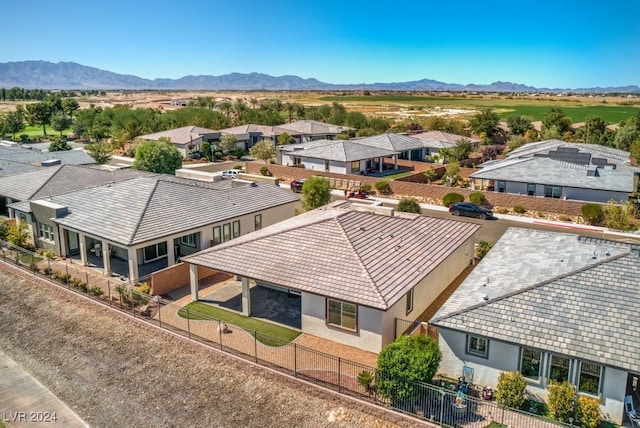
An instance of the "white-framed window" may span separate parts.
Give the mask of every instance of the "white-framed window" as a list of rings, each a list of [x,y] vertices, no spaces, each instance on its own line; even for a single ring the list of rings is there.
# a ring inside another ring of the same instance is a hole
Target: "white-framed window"
[[[357,331],[357,306],[354,304],[332,299],[327,299],[327,324],[333,326],[352,331]]]
[[[223,224],[223,241],[226,242],[230,240],[231,240],[231,223],[225,223],[227,224]]]
[[[145,247],[143,250],[144,257],[144,261],[146,262],[158,259],[167,256],[167,244],[164,240],[163,242]]]
[[[54,242],[55,238],[53,226],[45,223],[39,223],[39,226],[40,238],[47,241]]]
[[[241,233],[240,226],[240,221],[238,220],[233,222],[233,226],[232,230],[233,234],[233,238],[235,238],[240,237]]]
[[[579,365],[578,387],[578,391],[593,395],[599,395],[600,390],[603,366],[597,364],[581,361]]]
[[[558,186],[545,186],[544,190],[545,192],[545,197],[551,198],[555,198],[560,199],[562,194],[562,188]]]
[[[486,339],[478,336],[468,335],[467,340],[466,353],[469,354],[482,357],[484,358],[488,358],[488,349],[489,341]]]
[[[557,355],[551,355],[549,361],[549,366],[548,373],[547,377],[549,381],[554,381],[561,382],[569,380],[570,368],[570,359],[568,358]]]
[[[217,226],[213,227],[213,241],[214,245],[218,244],[222,242],[222,239],[221,226]]]
[[[542,363],[542,353],[543,352],[528,348],[521,348],[520,371],[525,378],[536,381],[540,380],[541,369]]]
[[[406,297],[406,313],[407,315],[412,312],[413,308],[414,298],[414,289],[412,288],[407,292]]]
[[[197,235],[196,233],[193,234],[185,235],[181,237],[181,244],[191,247],[196,247],[196,243]]]
[[[262,227],[262,216],[261,214],[257,214],[254,218],[255,230],[260,230]]]

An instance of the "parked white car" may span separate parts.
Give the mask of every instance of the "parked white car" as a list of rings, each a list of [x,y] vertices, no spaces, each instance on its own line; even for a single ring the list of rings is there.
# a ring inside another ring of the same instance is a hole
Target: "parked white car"
[[[229,170],[226,170],[222,171],[221,176],[224,179],[229,178],[231,179],[236,178],[238,174],[242,172],[241,170],[233,169]]]

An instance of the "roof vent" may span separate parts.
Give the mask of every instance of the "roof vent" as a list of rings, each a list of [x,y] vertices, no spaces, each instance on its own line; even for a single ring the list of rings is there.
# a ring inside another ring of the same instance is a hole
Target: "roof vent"
[[[489,296],[486,294],[483,295],[483,300],[486,301],[490,300],[489,299]]]
[[[59,159],[48,159],[50,160],[45,160],[41,162],[41,166],[47,167],[61,164],[61,160]]]

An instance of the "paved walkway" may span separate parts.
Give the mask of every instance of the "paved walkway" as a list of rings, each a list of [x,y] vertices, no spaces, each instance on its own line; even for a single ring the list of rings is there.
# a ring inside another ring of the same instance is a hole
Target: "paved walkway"
[[[24,370],[10,358],[0,351],[0,422],[4,422],[7,427],[31,427],[35,426],[52,427],[89,427],[84,421],[64,403],[60,400],[44,386]]]

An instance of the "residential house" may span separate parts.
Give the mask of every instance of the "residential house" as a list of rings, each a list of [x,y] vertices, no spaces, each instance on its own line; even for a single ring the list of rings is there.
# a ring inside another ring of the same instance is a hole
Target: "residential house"
[[[61,164],[78,165],[91,165],[96,163],[84,150],[71,150],[51,152],[32,149],[29,145],[15,146],[6,146],[0,145],[0,177],[13,174]]]
[[[352,141],[362,144],[387,150],[398,153],[397,159],[416,160],[420,161],[424,160],[425,152],[425,146],[423,141],[414,137],[395,133],[385,133],[378,135],[369,137],[352,139]]]
[[[317,140],[301,144],[292,144],[277,147],[277,157],[283,165],[302,165],[305,169],[344,174],[363,174],[377,171],[382,172],[385,164],[383,158],[394,157],[394,168],[397,169],[397,156],[399,152],[377,147],[373,145],[363,144],[359,141],[345,140]]]
[[[8,204],[10,217],[25,218],[35,232],[36,246],[54,250],[56,254],[71,258],[79,258],[82,264],[93,263],[108,275],[114,272],[134,280],[175,263],[181,257],[238,237],[291,217],[300,205],[299,199],[288,191],[271,184],[244,182],[240,180],[226,180],[210,183],[157,174],[150,174],[49,196],[38,194],[38,198]]]
[[[569,199],[605,203],[611,200],[622,202],[629,200],[629,194],[637,191],[640,169],[630,166],[629,153],[619,150],[596,145],[568,143],[557,140],[550,140],[527,144],[511,153],[506,159],[487,162],[481,165],[479,171],[470,175],[472,189],[555,198]]]
[[[198,266],[224,271],[239,277],[242,283],[243,314],[250,316],[254,307],[265,303],[251,300],[251,286],[264,286],[287,293],[300,294],[299,317],[302,332],[321,337],[376,353],[396,338],[396,320],[415,320],[472,261],[474,235],[480,226],[472,223],[395,212],[390,208],[361,205],[339,202],[301,215],[182,259],[190,265],[192,298],[197,301]]]
[[[167,130],[140,136],[141,139],[152,141],[157,141],[161,138],[166,139],[177,148],[184,158],[187,158],[194,153],[199,153],[201,149],[201,142],[213,142],[218,141],[221,135],[219,131],[209,129],[195,126],[186,126],[184,127]]]
[[[505,371],[520,371],[527,380],[527,391],[533,395],[545,398],[551,381],[568,381],[575,385],[579,392],[601,400],[601,409],[607,417],[617,423],[622,422],[624,397],[631,394],[640,377],[640,336],[634,333],[640,331],[637,303],[640,299],[640,246],[602,239],[582,237],[577,235],[516,228],[510,228],[440,309],[429,323],[439,328],[439,344],[443,355],[440,371],[454,378],[461,376],[464,368],[471,373],[475,384],[496,386],[499,374]]]
[[[264,140],[268,140],[276,142],[277,138],[277,133],[274,126],[249,124],[234,127],[222,129],[218,131],[221,135],[235,135],[238,141],[238,148],[242,149],[247,153],[257,142]]]
[[[321,122],[313,120],[302,120],[276,126],[277,130],[275,130],[278,135],[285,132],[295,138],[297,143],[304,143],[316,140],[332,140],[338,135],[353,130],[353,128]]]
[[[411,137],[421,140],[423,143],[423,151],[421,161],[426,156],[432,156],[443,149],[449,149],[457,146],[460,141],[469,141],[475,149],[479,149],[480,140],[473,138],[441,131],[433,131],[425,131],[411,134]]]

